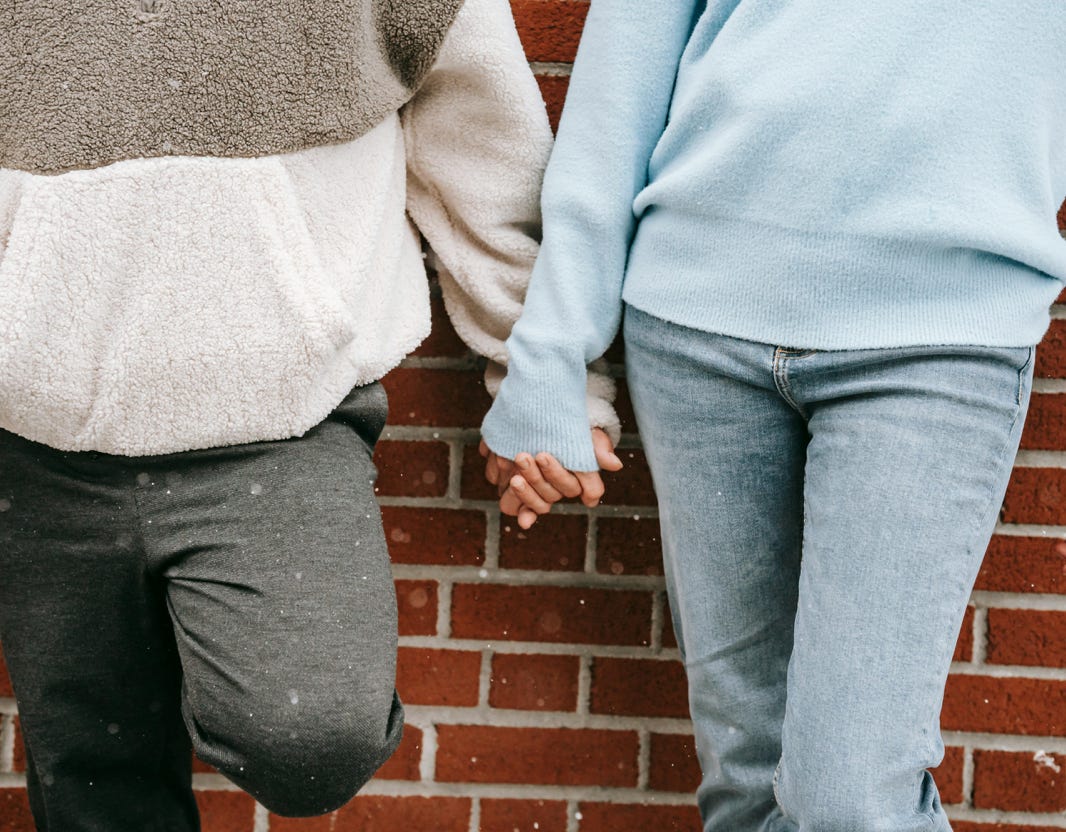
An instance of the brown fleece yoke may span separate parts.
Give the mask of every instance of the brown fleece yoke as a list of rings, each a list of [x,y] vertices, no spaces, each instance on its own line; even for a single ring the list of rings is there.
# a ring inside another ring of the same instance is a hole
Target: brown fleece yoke
[[[351,140],[369,131],[413,96],[432,64],[463,0],[0,0],[0,166],[42,174],[96,167],[125,159],[173,155],[254,157]]]

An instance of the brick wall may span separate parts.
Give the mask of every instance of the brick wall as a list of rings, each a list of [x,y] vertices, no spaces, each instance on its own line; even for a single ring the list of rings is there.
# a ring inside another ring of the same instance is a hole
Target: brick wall
[[[477,426],[488,403],[477,364],[448,326],[437,298],[433,336],[386,381],[391,399],[391,425],[378,450],[379,490],[402,610],[398,686],[407,705],[408,723],[401,748],[360,797],[331,817],[298,821],[272,817],[206,767],[197,764],[195,779],[206,832],[531,832],[592,832],[640,829],[696,830],[699,822],[690,796],[699,778],[685,705],[685,682],[667,615],[652,489],[623,386],[621,400],[626,471],[609,479],[605,504],[591,511],[567,505],[526,533],[498,514],[476,453]],[[958,832],[1039,832],[1066,828],[1066,550],[1055,544],[1066,537],[1066,310],[1062,305],[1039,353],[1032,409],[1014,477],[960,637],[942,719],[949,750],[936,778]],[[511,0],[523,38],[554,120],[558,116],[587,3],[582,0]],[[0,669],[0,832],[30,832],[17,720],[10,686]],[[615,372],[621,377],[621,352],[610,352]],[[1066,230],[1066,205],[1058,220]]]

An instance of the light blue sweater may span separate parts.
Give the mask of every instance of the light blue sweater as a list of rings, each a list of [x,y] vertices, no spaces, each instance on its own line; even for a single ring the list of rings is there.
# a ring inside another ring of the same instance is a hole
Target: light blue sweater
[[[624,302],[678,324],[770,344],[819,349],[854,349],[940,344],[1033,345],[1048,328],[1048,308],[1066,281],[1066,246],[1054,219],[1066,192],[1066,11],[1059,0],[855,2],[851,0],[593,0],[543,194],[544,240],[522,316],[508,342],[510,369],[484,425],[485,441],[502,456],[548,450],[573,470],[595,470],[584,399],[586,364],[602,354],[615,336]]]

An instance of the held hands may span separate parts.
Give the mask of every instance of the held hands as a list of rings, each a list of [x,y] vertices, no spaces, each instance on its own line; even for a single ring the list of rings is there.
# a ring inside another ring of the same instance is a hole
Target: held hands
[[[503,513],[517,516],[519,527],[529,529],[541,515],[549,512],[552,504],[566,498],[580,498],[585,505],[591,507],[597,505],[604,493],[604,485],[599,472],[574,472],[565,468],[550,453],[538,453],[535,458],[527,453],[518,454],[513,461],[496,455],[482,440],[479,449],[480,455],[486,459],[486,479],[497,487],[500,498],[500,508]],[[597,464],[605,471],[619,471],[623,466],[621,460],[615,455],[611,441],[601,428],[593,428],[592,439]]]

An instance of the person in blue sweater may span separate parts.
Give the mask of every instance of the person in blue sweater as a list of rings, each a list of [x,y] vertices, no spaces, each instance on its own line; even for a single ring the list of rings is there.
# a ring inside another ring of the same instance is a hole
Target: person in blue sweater
[[[543,194],[544,240],[521,318],[508,341],[509,371],[483,427],[488,475],[501,486],[502,506],[527,526],[564,495],[594,503],[603,489],[597,469],[617,466],[609,438],[588,426],[585,367],[605,351],[623,319],[627,378],[659,501],[667,585],[689,689],[703,778],[697,795],[706,831],[950,830],[930,773],[944,753],[938,724],[944,686],[971,589],[1005,492],[1029,397],[1034,352],[1066,275],[1066,246],[1054,218],[1066,192],[1066,75],[1060,69],[1066,17],[1052,0],[966,5],[914,0],[883,4],[764,0],[592,0]]]

